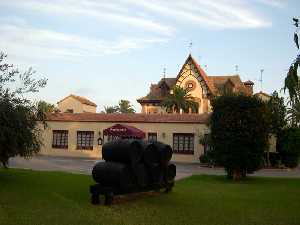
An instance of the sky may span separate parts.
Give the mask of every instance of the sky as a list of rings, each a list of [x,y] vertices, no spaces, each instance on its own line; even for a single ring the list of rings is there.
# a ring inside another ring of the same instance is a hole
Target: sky
[[[243,80],[252,80],[255,84],[254,88],[256,92],[261,90],[260,79],[260,70],[264,68],[262,90],[268,94],[283,87],[284,78],[291,63],[298,53],[293,40],[294,28],[291,17],[300,17],[300,1],[266,0],[151,0],[47,0],[0,0],[0,50],[8,55],[7,60],[22,70],[32,67],[36,71],[35,78],[48,78],[47,86],[38,93],[28,96],[34,100],[45,100],[53,104],[70,94],[74,94],[87,97],[98,105],[97,111],[102,111],[104,106],[116,105],[120,99],[129,99],[136,110],[141,111],[136,99],[145,96],[149,91],[151,83],[157,83],[163,76],[164,67],[166,69],[166,77],[176,77],[190,52],[208,75],[230,75],[238,73]]]

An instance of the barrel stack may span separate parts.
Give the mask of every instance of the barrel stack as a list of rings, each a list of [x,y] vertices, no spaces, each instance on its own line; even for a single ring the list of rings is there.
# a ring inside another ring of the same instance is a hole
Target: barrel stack
[[[105,161],[96,163],[93,168],[92,173],[93,179],[97,184],[90,186],[90,191],[92,195],[92,204],[99,204],[100,202],[99,195],[105,195],[105,204],[111,204],[114,195],[118,195],[130,193],[164,189],[168,193],[173,187],[176,174],[176,166],[170,163],[173,152],[171,146],[165,144],[160,142],[148,142],[132,139],[120,139],[104,144],[102,148],[102,156]]]

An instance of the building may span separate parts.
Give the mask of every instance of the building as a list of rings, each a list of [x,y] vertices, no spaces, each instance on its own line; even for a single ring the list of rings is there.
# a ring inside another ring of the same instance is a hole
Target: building
[[[264,92],[261,91],[253,95],[255,96],[261,99],[261,100],[266,102],[270,100],[271,97],[272,96]]]
[[[92,113],[96,113],[96,111],[97,105],[93,102],[84,97],[78,96],[72,94],[57,102],[57,103],[59,111],[65,113],[88,113],[86,112]]]
[[[47,123],[47,127],[43,133],[43,141],[44,145],[41,150],[41,154],[57,156],[84,157],[101,158],[102,145],[116,136],[145,138],[150,141],[157,140],[163,142],[172,146],[174,151],[172,160],[190,162],[194,162],[199,160],[199,156],[204,152],[204,148],[200,143],[200,138],[204,135],[209,132],[207,125],[209,114],[165,114],[161,115],[155,114],[112,114],[90,113],[53,113],[48,116]]]
[[[198,104],[198,109],[196,113],[200,114],[211,112],[210,99],[214,96],[220,95],[227,91],[243,93],[247,95],[253,95],[253,87],[254,83],[251,81],[242,82],[239,75],[215,76],[208,76],[204,70],[200,66],[190,54],[176,77],[172,78],[163,78],[156,84],[151,84],[150,91],[145,97],[139,98],[137,101],[142,105],[142,113],[151,114],[159,114],[166,113],[166,111],[162,106],[163,101],[168,94],[172,92],[172,88],[176,85],[189,90],[189,92],[194,99]]]
[[[242,82],[238,75],[224,76],[208,76],[195,61],[191,55],[189,55],[176,78],[164,78],[160,80],[158,84],[151,85],[150,92],[148,95],[138,100],[142,107],[142,113],[132,114],[112,114],[96,113],[96,109],[97,105],[86,98],[73,95],[67,97],[58,102],[59,113],[50,114],[47,119],[48,126],[43,133],[43,137],[44,145],[41,150],[41,154],[60,156],[83,157],[101,158],[102,146],[103,144],[116,138],[136,138],[145,139],[151,141],[155,140],[163,142],[172,146],[174,152],[172,160],[188,162],[198,162],[200,155],[204,153],[205,149],[200,143],[200,139],[210,132],[207,124],[211,110],[210,101],[212,97],[220,95],[226,91],[239,92],[249,95],[253,95],[253,82],[250,81]],[[165,97],[171,92],[174,85],[190,89],[190,93],[197,102],[199,107],[196,113],[189,113],[177,114],[167,113],[161,104]],[[259,94],[258,97],[263,96],[265,98],[266,94]]]

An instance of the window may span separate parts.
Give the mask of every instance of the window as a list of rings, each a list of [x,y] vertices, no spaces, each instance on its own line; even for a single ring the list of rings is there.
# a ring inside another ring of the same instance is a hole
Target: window
[[[151,142],[156,142],[157,140],[157,133],[148,133],[148,141]]]
[[[189,154],[193,154],[194,152],[194,134],[182,133],[174,133],[173,136],[173,149],[175,153]]]
[[[122,137],[109,135],[107,137],[107,142],[109,142],[117,140],[121,138]]]
[[[68,147],[68,130],[53,130],[53,131],[52,148],[56,148],[67,149]]]
[[[69,113],[74,113],[74,110],[72,109],[68,109],[64,112]]]
[[[94,134],[94,132],[92,131],[77,131],[77,149],[93,150]]]

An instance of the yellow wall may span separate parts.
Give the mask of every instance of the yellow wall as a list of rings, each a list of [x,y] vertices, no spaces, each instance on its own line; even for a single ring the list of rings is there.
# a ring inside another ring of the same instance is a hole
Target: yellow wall
[[[42,134],[43,142],[44,144],[40,153],[45,155],[75,157],[82,157],[101,158],[101,154],[102,146],[98,145],[97,141],[99,137],[103,138],[103,130],[114,125],[116,123],[106,122],[53,122],[48,122],[48,127]],[[182,162],[199,162],[199,157],[203,152],[203,146],[199,142],[199,138],[210,131],[207,126],[203,124],[158,123],[123,123],[137,128],[144,131],[146,134],[146,140],[148,137],[148,133],[157,133],[157,140],[173,146],[173,133],[194,133],[194,155],[182,154],[173,154],[172,160]],[[93,150],[77,150],[76,147],[77,131],[94,131],[94,139]],[[52,148],[52,130],[69,130],[68,145],[68,149],[58,149]],[[269,140],[270,142],[270,152],[276,152],[276,138],[272,135]],[[102,134],[99,136],[99,131]]]
[[[97,113],[96,112],[96,107],[94,106],[83,104],[82,103],[83,112]]]
[[[199,80],[197,79],[201,79],[196,68],[195,68],[193,64],[186,63],[188,64],[185,64],[180,76],[177,81],[176,85],[181,86],[179,87],[185,88],[187,87],[187,83],[191,82],[195,84],[195,87],[188,93],[190,93],[192,97],[194,97],[199,104],[198,114],[205,113],[209,112],[211,111],[210,102],[208,98],[202,93],[206,93],[205,87],[202,87]]]
[[[210,100],[203,94],[207,91],[202,89],[206,87],[202,87],[199,80],[197,79],[201,79],[196,68],[195,68],[193,64],[186,63],[177,81],[176,85],[181,87],[185,89],[188,82],[193,82],[195,86],[195,88],[189,92],[191,95],[199,105],[198,112],[199,114],[204,113],[211,112]],[[155,106],[147,105],[143,104],[145,105],[142,105],[142,113],[150,114],[157,113],[166,113],[165,109],[159,106]]]
[[[256,93],[255,96],[256,96],[261,99],[261,100],[266,102],[270,100],[270,96],[263,94],[259,92],[260,93]]]
[[[155,106],[148,104],[150,105],[142,105],[142,113],[149,114],[159,114],[166,113],[165,109],[160,106]]]
[[[101,158],[101,151],[102,147],[97,145],[97,140],[99,137],[99,132],[101,132],[101,138],[103,134],[103,130],[114,125],[116,123],[106,122],[58,122],[50,121],[48,123],[48,127],[43,133],[43,137],[44,145],[41,150],[41,154],[61,156]],[[174,154],[172,160],[187,162],[199,162],[199,157],[203,152],[203,146],[199,142],[199,137],[208,132],[208,128],[203,124],[191,124],[169,123],[124,123],[142,130],[146,133],[146,139],[148,138],[147,133],[152,132],[157,133],[157,140],[173,146],[173,133],[194,133],[194,155]],[[76,150],[77,131],[94,131],[94,150]],[[69,130],[68,149],[52,149],[52,130]]]
[[[77,113],[90,112],[95,113],[96,111],[96,107],[84,104],[83,104],[79,101],[72,97],[67,97],[67,98],[58,103],[58,108],[61,112],[65,112],[69,109],[73,109],[73,113]]]

